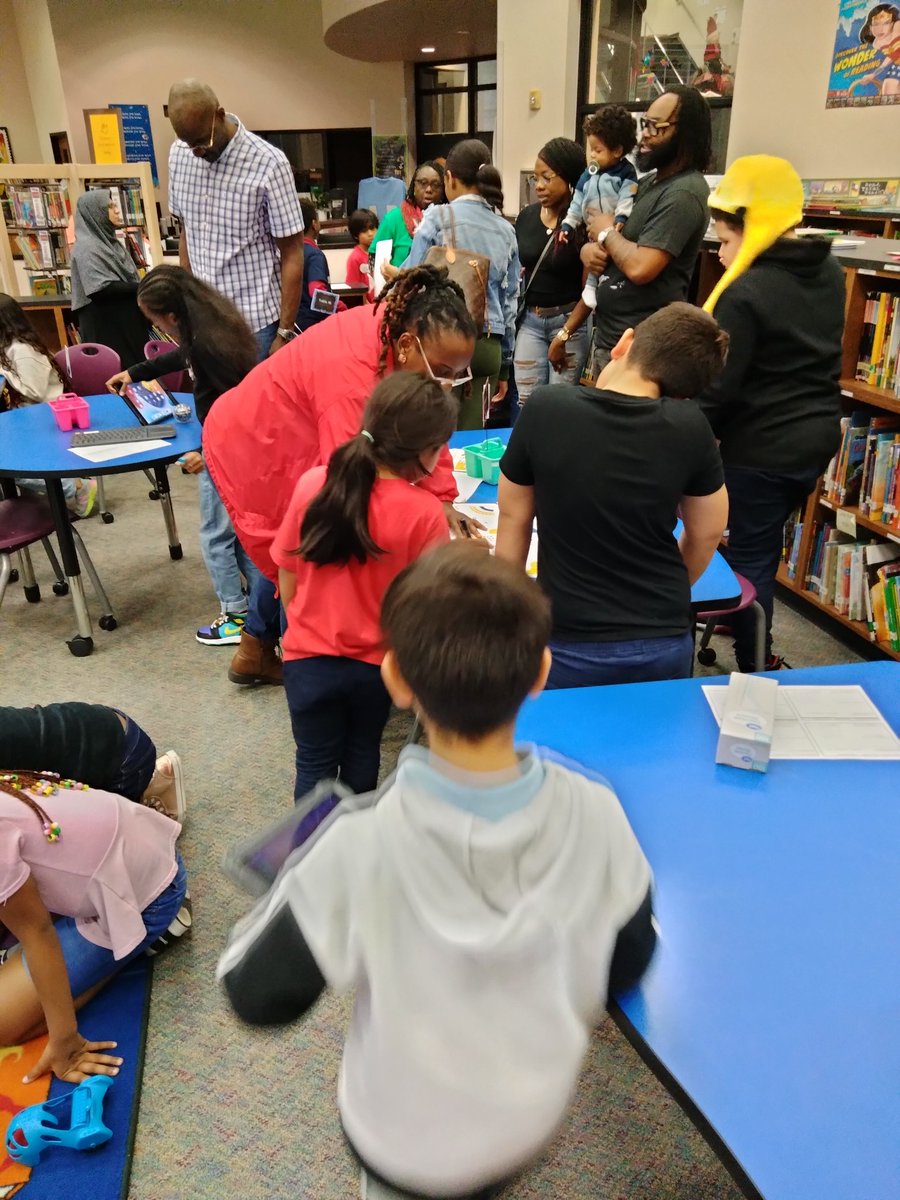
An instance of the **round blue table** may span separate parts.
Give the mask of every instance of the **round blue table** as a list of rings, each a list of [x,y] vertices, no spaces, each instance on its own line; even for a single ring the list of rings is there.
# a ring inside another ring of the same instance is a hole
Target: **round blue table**
[[[183,551],[178,538],[167,474],[167,465],[201,446],[201,426],[194,415],[189,422],[175,423],[176,437],[166,440],[166,447],[140,452],[140,443],[123,444],[121,456],[94,464],[71,451],[71,433],[58,430],[52,409],[44,403],[13,410],[0,416],[0,487],[6,496],[16,495],[12,479],[34,477],[44,479],[59,542],[63,566],[76,616],[77,634],[67,642],[72,653],[79,657],[90,654],[93,648],[92,628],[72,532],[61,483],[64,478],[109,475],[145,469],[152,470],[166,528],[170,558],[180,560]],[[87,398],[90,408],[90,429],[114,428],[141,424],[130,408],[120,396],[107,394]],[[192,404],[193,396],[176,394],[185,403]]]

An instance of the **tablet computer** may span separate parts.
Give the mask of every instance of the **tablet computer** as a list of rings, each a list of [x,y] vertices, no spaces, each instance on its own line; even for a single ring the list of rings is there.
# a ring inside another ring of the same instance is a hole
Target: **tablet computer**
[[[142,424],[153,425],[173,418],[178,402],[166,388],[157,380],[151,380],[146,382],[126,384],[121,394],[123,398]]]
[[[261,833],[238,844],[226,853],[223,864],[226,874],[253,896],[260,897],[269,890],[287,860],[307,853],[342,814],[370,806],[375,803],[378,793],[357,795],[336,781],[323,781],[308,795],[300,800],[287,815]]]

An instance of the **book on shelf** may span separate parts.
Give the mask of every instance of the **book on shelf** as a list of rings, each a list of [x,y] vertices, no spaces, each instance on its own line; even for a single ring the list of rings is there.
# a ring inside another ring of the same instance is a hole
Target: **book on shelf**
[[[862,542],[843,533],[830,523],[817,523],[812,530],[810,556],[804,584],[810,593],[848,619],[866,624],[870,640],[889,645],[894,650],[900,649],[900,557],[900,544],[889,542]]]
[[[867,293],[864,309],[863,326],[859,347],[856,374],[857,380],[900,396],[900,292],[884,291]]]
[[[9,187],[9,196],[11,207],[12,224],[28,228],[40,229],[49,228],[62,228],[68,225],[70,214],[67,188],[61,183],[27,186],[21,185]]]
[[[822,496],[831,503],[841,506],[858,505],[861,515],[891,528],[900,528],[900,417],[893,415],[873,415],[863,412],[856,412],[841,419],[841,439],[838,451],[826,470]]]

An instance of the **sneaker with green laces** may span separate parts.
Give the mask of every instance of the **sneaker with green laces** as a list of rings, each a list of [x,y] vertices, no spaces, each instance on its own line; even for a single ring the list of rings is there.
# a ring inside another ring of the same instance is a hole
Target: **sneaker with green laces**
[[[239,645],[247,613],[222,613],[208,626],[200,628],[196,634],[196,639],[202,646]]]

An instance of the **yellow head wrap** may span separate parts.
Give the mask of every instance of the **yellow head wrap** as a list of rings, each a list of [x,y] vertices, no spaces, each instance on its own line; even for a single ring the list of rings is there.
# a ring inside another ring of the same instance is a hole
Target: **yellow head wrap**
[[[743,208],[744,235],[743,241],[733,262],[727,269],[703,306],[705,311],[712,313],[722,292],[783,234],[801,221],[803,206],[803,191],[801,179],[789,162],[782,158],[766,155],[753,155],[737,159],[729,168],[716,188],[709,196],[709,206],[733,214]]]

